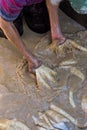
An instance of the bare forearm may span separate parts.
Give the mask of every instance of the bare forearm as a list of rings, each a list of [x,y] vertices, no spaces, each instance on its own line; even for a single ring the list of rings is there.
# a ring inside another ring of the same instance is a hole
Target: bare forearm
[[[16,47],[20,52],[21,53],[29,60],[31,60],[32,56],[31,52],[27,50],[27,49],[24,44],[21,38],[20,37],[20,36],[15,27],[13,23],[7,22],[4,21],[3,23],[3,27],[2,25],[1,27],[9,41],[14,45],[16,46]]]
[[[5,21],[1,16],[0,18],[0,27],[3,31],[10,42],[15,45],[18,50],[19,50],[21,54],[25,56],[28,62],[28,68],[29,72],[34,72],[34,69],[38,68],[41,64],[33,54],[28,50],[27,49],[24,44],[24,43],[21,38],[15,27],[13,23]]]
[[[48,10],[50,20],[51,30],[52,38],[56,38],[55,34],[59,35],[60,31],[61,33],[59,22],[58,14],[58,10],[59,2],[57,5],[53,5],[50,0],[46,0],[46,3]]]
[[[61,28],[60,27],[58,13],[59,5],[62,0],[46,0],[46,4],[48,9],[49,16],[51,29],[52,41],[52,42],[56,40],[58,45],[62,44],[65,40],[65,39],[61,31]]]

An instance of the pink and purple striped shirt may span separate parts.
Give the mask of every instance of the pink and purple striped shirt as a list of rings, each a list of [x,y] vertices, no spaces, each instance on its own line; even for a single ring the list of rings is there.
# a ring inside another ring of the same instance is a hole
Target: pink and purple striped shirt
[[[8,21],[12,21],[16,19],[22,10],[24,6],[26,6],[38,3],[42,2],[44,0],[0,0],[0,16],[4,19]]]

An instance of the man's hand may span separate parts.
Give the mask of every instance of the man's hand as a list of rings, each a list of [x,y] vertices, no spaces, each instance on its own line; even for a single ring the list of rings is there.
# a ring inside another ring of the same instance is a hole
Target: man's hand
[[[31,57],[32,58],[28,60],[28,68],[29,72],[35,74],[35,68],[36,70],[39,66],[40,68],[41,63],[34,55]]]

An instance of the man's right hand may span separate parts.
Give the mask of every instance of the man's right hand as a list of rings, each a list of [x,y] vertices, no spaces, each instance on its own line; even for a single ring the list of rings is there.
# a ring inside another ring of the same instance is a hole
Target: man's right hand
[[[35,68],[36,70],[39,66],[40,68],[41,62],[42,61],[39,61],[35,56],[31,56],[33,57],[28,61],[28,68],[29,72],[35,74]]]

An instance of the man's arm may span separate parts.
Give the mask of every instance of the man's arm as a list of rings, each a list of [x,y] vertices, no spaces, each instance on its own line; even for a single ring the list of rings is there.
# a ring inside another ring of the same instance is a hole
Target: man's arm
[[[51,29],[52,41],[57,40],[58,41],[58,45],[63,43],[65,40],[65,39],[61,31],[59,23],[58,12],[59,5],[62,0],[46,0],[46,5],[48,10],[50,22]]]
[[[28,50],[27,49],[24,44],[24,43],[21,38],[16,28],[12,22],[9,22],[5,21],[1,16],[0,18],[0,27],[3,31],[6,36],[11,43],[15,45],[18,50],[19,50],[21,54],[25,56],[28,62],[29,67],[29,71],[33,70],[34,67],[34,69],[38,67],[39,67],[40,63],[39,65],[39,62],[32,53]]]

